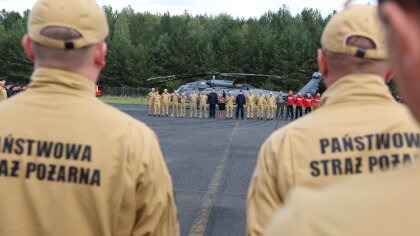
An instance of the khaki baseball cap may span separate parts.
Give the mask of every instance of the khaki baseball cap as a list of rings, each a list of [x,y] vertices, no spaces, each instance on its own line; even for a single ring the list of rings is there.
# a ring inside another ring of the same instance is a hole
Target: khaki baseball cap
[[[29,17],[28,26],[28,32],[29,36],[32,40],[45,46],[60,49],[68,50],[81,48],[101,42],[107,37],[109,31],[106,16],[95,0],[38,0],[33,7]],[[42,35],[42,31],[49,27],[63,27],[72,29],[77,31],[82,36],[79,38],[65,41],[48,37]]]
[[[384,60],[388,58],[388,54],[386,46],[383,28],[380,21],[377,7],[370,5],[354,5],[345,8],[343,11],[336,14],[331,19],[324,30],[321,41],[323,48],[335,53],[340,53],[369,59]],[[364,37],[370,40],[374,43],[375,47],[374,49],[361,48],[349,45],[347,45],[347,40],[354,36]]]

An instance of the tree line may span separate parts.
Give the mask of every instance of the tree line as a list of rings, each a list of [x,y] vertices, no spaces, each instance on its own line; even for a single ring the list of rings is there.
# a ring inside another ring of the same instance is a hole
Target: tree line
[[[282,79],[271,79],[251,82],[252,85],[271,90],[297,90],[311,78],[305,72],[311,73],[317,70],[316,56],[317,50],[320,46],[320,39],[323,29],[333,13],[327,17],[323,17],[318,9],[303,9],[299,14],[293,15],[285,5],[276,11],[269,11],[258,18],[235,18],[226,14],[215,15],[192,15],[186,11],[182,15],[141,13],[135,12],[130,6],[118,11],[109,6],[103,6],[110,28],[110,34],[106,40],[108,44],[107,66],[101,75],[99,84],[109,86],[123,86],[144,87],[157,86],[146,82],[147,78],[158,76],[196,73],[205,72],[231,72],[279,75]],[[26,31],[29,10],[25,11],[22,16],[19,12],[2,10],[0,14],[0,76],[16,82],[28,81],[33,68],[31,63],[26,57],[21,47],[21,39]],[[175,88],[186,81],[174,81],[161,85],[171,89]]]

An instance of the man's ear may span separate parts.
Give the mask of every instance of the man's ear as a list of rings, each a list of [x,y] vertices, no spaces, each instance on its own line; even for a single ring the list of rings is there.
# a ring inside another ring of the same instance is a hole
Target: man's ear
[[[326,57],[325,53],[322,49],[318,49],[318,53],[317,58],[318,66],[321,73],[324,77],[328,75],[328,69],[326,61]]]
[[[107,48],[107,44],[104,42],[102,42],[98,44],[95,49],[95,55],[94,62],[96,66],[102,69],[106,66],[106,60]]]
[[[28,35],[24,35],[22,39],[22,46],[24,50],[25,53],[29,59],[33,62],[35,62],[35,57],[33,51],[32,45],[32,41],[30,37]]]
[[[389,69],[386,74],[385,77],[385,83],[387,83],[387,84],[391,82],[391,81],[394,77],[395,75],[391,69]]]
[[[328,87],[330,84],[328,79],[329,77],[329,71],[328,67],[327,58],[326,52],[322,49],[318,49],[318,54],[317,58],[319,70],[324,79],[324,81]]]

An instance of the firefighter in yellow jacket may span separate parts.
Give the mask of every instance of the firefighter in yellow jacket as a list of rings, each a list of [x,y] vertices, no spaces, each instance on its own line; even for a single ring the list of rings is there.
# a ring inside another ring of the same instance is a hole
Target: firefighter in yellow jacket
[[[186,109],[187,97],[185,93],[184,91],[180,97],[180,116],[181,118],[185,118],[186,113]]]
[[[3,100],[7,100],[7,91],[5,87],[5,83],[7,83],[3,80],[1,81],[0,82],[0,102],[5,101]]]
[[[248,235],[261,235],[276,211],[283,207],[289,196],[291,190],[298,186],[306,186],[317,188],[355,176],[366,175],[377,175],[399,169],[413,163],[418,155],[419,141],[415,146],[413,141],[420,139],[420,130],[408,110],[395,101],[386,84],[392,79],[392,71],[387,61],[388,57],[384,36],[377,12],[376,7],[371,5],[360,5],[350,7],[332,17],[321,36],[322,48],[318,52],[318,65],[328,88],[324,94],[320,107],[312,114],[294,122],[275,132],[262,146],[249,190],[247,211]],[[339,232],[329,235],[341,235]]]
[[[266,104],[266,99],[262,91],[260,91],[258,96],[257,99],[257,119],[263,120],[264,118],[264,111]]]
[[[160,117],[161,115],[161,111],[162,97],[159,93],[159,91],[157,91],[155,92],[154,101],[154,116],[156,116]]]
[[[106,60],[106,39],[108,32],[106,16],[95,0],[38,0],[28,16],[28,33],[22,40],[24,51],[35,64],[29,88],[6,103],[0,104],[0,123],[0,136],[2,175],[0,179],[0,235],[12,235],[16,236],[71,235],[179,235],[179,226],[173,193],[172,182],[155,134],[146,125],[103,103],[94,97],[95,85]],[[20,148],[3,149],[7,146]],[[3,170],[7,164],[7,171]]]
[[[272,236],[283,235],[292,236],[304,234],[295,229],[304,229],[305,235],[320,236],[330,235],[351,236],[355,235],[362,236],[379,235],[383,236],[406,235],[417,235],[420,230],[420,225],[417,220],[420,216],[420,205],[418,201],[420,197],[420,189],[417,187],[420,179],[420,165],[417,161],[413,167],[397,171],[384,175],[355,178],[321,190],[300,189],[294,193],[288,202],[287,207],[276,217],[266,235]],[[420,86],[419,79],[420,53],[417,49],[420,33],[416,30],[401,30],[403,29],[420,28],[420,22],[416,19],[420,14],[420,1],[393,0],[391,1],[379,1],[379,7],[386,30],[393,65],[397,74],[399,88],[407,105],[416,118],[420,122],[420,106],[418,106]]]
[[[175,90],[174,93],[173,93],[171,98],[172,102],[172,112],[171,117],[174,117],[175,113],[178,118],[179,116],[179,96],[177,92]]]
[[[164,89],[164,93],[161,95],[162,99],[162,116],[164,116],[168,117],[169,115],[170,96],[170,94],[169,94],[167,89]]]
[[[207,117],[207,104],[208,96],[204,93],[206,92],[202,91],[200,97],[200,103],[199,101],[200,107],[199,105],[200,109],[200,114],[199,118],[202,118],[203,117],[203,113],[204,113],[204,117],[208,118]]]
[[[270,92],[269,96],[267,98],[267,107],[268,109],[267,120],[273,120],[274,118],[274,112],[276,104],[276,100],[275,97],[274,97],[272,92]]]
[[[226,119],[233,119],[233,110],[234,102],[234,98],[230,91],[229,91],[227,96],[226,97],[226,111],[227,109],[226,115]]]
[[[190,103],[190,118],[196,118],[197,116],[197,108],[198,96],[195,91],[196,90],[192,90],[192,92],[189,97]]]
[[[247,96],[246,95],[247,112],[247,119],[253,119],[254,115],[255,96],[252,91],[253,90],[249,90],[249,92]]]
[[[148,99],[149,107],[149,116],[152,116],[154,113],[154,102],[155,92],[155,88],[152,88],[151,92],[149,92],[147,99]]]

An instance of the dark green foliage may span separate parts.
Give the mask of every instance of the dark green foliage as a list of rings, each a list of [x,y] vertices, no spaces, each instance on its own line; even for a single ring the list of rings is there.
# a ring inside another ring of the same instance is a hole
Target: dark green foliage
[[[136,13],[130,6],[119,12],[114,10],[109,6],[103,6],[110,28],[110,33],[107,39],[108,47],[107,66],[101,75],[99,84],[109,86],[159,86],[174,89],[185,81],[178,81],[165,84],[152,84],[145,82],[148,77],[213,71],[254,73],[280,75],[282,79],[252,82],[253,85],[269,89],[286,91],[290,89],[296,90],[308,81],[310,77],[298,71],[312,72],[317,70],[316,58],[317,50],[320,46],[320,38],[324,27],[330,16],[323,18],[317,9],[303,9],[301,13],[293,16],[285,5],[276,12],[267,12],[259,18],[242,19],[234,18],[226,14],[215,16],[200,15],[193,16],[187,12],[181,15],[172,16],[169,12],[162,15],[146,13]],[[21,39],[26,31],[26,24],[29,12],[25,12],[23,17],[17,12],[2,10],[0,14],[0,77],[5,77],[14,81],[28,81],[32,70],[32,64],[25,56],[21,47]]]
[[[19,13],[13,12],[7,12],[4,10],[0,12],[0,76],[17,82],[29,82],[29,76],[32,70],[32,64],[27,58],[23,51],[21,44],[21,40],[26,31],[26,26],[27,18],[23,18]]]

